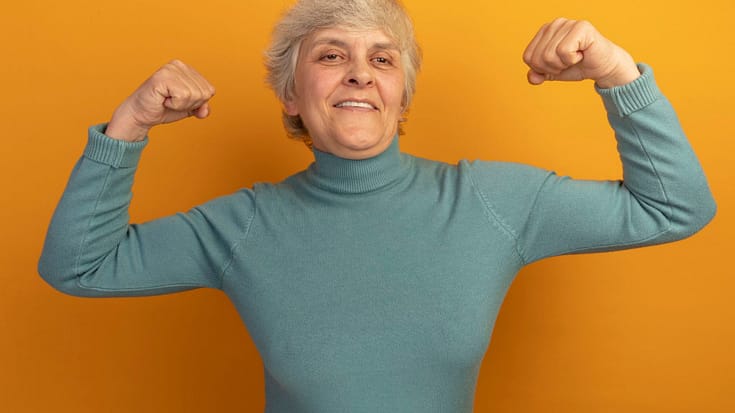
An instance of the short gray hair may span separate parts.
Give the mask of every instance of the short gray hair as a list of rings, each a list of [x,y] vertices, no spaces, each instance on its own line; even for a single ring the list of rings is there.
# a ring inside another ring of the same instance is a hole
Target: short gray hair
[[[415,91],[416,77],[421,65],[421,51],[415,39],[413,24],[405,9],[399,0],[300,0],[285,13],[274,29],[271,43],[265,54],[265,62],[267,70],[267,81],[281,102],[289,101],[294,97],[295,89],[294,77],[300,48],[304,38],[319,29],[338,27],[382,30],[398,44],[400,50],[405,80],[405,86],[403,102],[404,112],[409,106]],[[284,111],[281,116],[289,137],[302,140],[309,145],[310,139],[308,132],[300,116],[290,116]]]

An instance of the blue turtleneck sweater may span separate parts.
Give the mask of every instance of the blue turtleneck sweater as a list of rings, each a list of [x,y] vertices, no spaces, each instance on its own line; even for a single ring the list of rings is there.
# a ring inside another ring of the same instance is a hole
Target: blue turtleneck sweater
[[[385,152],[368,160],[347,160],[317,151],[310,167],[278,184],[259,184],[176,215],[138,225],[128,223],[128,207],[135,168],[145,143],[126,143],[103,136],[104,125],[91,128],[86,152],[77,164],[53,218],[39,266],[40,273],[51,285],[68,294],[97,297],[163,294],[199,287],[221,288],[234,303],[262,357],[266,375],[267,413],[391,412],[472,412],[476,378],[504,295],[518,270],[534,260],[561,254],[622,249],[677,240],[694,233],[712,218],[715,208],[705,178],[669,104],[660,93],[647,66],[641,65],[643,76],[629,85],[599,91],[617,139],[624,170],[623,181],[579,181],[520,164],[477,161],[448,165],[400,153],[397,138]]]

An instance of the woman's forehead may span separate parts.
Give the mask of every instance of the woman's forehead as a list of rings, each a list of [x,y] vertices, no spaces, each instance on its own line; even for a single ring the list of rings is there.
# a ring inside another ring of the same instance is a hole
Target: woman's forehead
[[[400,51],[398,44],[392,37],[387,35],[385,31],[380,29],[368,29],[337,27],[318,29],[305,38],[303,43],[303,47],[309,49],[323,45],[331,45],[341,47],[348,47],[358,41],[364,41],[369,48],[375,48]]]

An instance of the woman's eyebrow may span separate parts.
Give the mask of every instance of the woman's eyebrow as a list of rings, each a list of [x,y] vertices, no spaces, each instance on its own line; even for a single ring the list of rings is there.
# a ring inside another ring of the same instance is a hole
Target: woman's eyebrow
[[[391,51],[396,52],[400,52],[400,48],[398,46],[391,42],[386,42],[384,43],[377,43],[373,45],[372,44],[371,50],[377,49],[380,50]]]
[[[347,43],[341,40],[334,38],[330,38],[326,37],[328,38],[322,38],[315,40],[312,44],[312,48],[315,47],[323,45],[329,45],[344,48],[348,47]]]

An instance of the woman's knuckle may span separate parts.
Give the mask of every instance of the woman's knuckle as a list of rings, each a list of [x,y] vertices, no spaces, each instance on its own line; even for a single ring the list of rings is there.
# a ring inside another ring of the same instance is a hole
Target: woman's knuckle
[[[581,20],[576,22],[576,27],[582,30],[590,30],[594,29],[594,27],[591,22],[590,22],[586,20]]]
[[[550,63],[554,62],[557,58],[557,51],[554,49],[549,48],[544,51],[542,55],[542,59],[544,63]]]
[[[190,101],[192,97],[192,92],[187,88],[182,88],[178,93],[178,97],[183,101]]]
[[[523,54],[522,58],[524,62],[524,63],[528,64],[532,63],[532,55],[530,51],[528,50],[526,50]]]
[[[545,61],[544,57],[540,54],[536,54],[532,59],[532,61],[533,65],[537,67],[541,67],[545,65]]]

